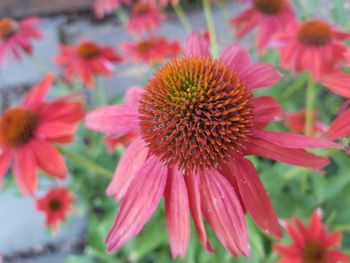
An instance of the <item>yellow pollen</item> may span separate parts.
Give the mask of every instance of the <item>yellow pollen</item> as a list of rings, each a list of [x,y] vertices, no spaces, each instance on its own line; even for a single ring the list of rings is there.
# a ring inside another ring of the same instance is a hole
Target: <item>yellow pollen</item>
[[[18,27],[17,22],[12,19],[8,18],[2,18],[4,19],[0,19],[0,39],[5,39],[9,37],[16,32],[16,31]]]
[[[84,42],[80,44],[78,48],[78,52],[79,56],[85,59],[91,59],[97,57],[101,52],[100,48],[95,44],[91,42]]]
[[[6,146],[11,147],[17,147],[21,146],[29,141],[33,136],[37,123],[37,116],[31,111],[25,108],[21,107],[10,109],[5,112],[0,120],[0,139]]]
[[[254,3],[255,8],[265,15],[275,15],[280,13],[284,8],[286,4],[285,0],[254,0],[253,5]]]
[[[331,26],[327,23],[320,20],[310,20],[305,22],[301,25],[297,34],[297,38],[299,42],[305,45],[309,46],[313,46],[317,47],[325,45],[329,43],[332,39],[332,30]]]

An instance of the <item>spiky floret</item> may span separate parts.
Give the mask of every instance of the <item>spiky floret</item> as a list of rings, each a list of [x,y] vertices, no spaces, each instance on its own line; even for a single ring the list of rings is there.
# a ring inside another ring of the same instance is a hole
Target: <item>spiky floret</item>
[[[78,52],[79,56],[85,59],[91,59],[96,57],[101,53],[101,49],[95,44],[93,42],[85,41],[87,42],[82,42],[78,47]]]
[[[305,45],[319,47],[317,46],[322,46],[327,44],[331,41],[332,37],[332,30],[331,26],[327,23],[320,20],[310,20],[305,22],[301,25],[299,30],[297,36],[299,42]]]
[[[164,161],[171,165],[176,165],[186,171],[194,171],[214,167],[232,157],[232,153],[240,150],[252,128],[252,118],[251,93],[244,85],[236,74],[228,67],[217,60],[201,57],[188,57],[172,61],[158,71],[148,83],[139,106],[141,135],[149,146],[150,152],[158,156]]]
[[[4,144],[9,147],[18,147],[24,144],[29,141],[32,137],[36,127],[37,123],[37,116],[31,111],[25,108],[21,107],[10,109],[5,112],[0,120],[0,141]]]
[[[253,3],[256,9],[258,10],[262,13],[266,15],[275,15],[281,12],[284,8],[286,4],[286,0],[254,0]]]

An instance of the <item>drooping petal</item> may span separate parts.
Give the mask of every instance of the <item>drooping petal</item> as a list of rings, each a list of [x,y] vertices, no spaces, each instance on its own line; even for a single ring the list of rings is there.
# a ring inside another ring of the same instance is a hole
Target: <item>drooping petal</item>
[[[257,127],[263,128],[268,124],[273,121],[277,121],[281,120],[284,116],[284,112],[280,105],[274,98],[267,96],[260,96],[262,97],[257,97],[253,98],[254,111],[255,121],[259,126]]]
[[[339,115],[332,123],[329,129],[326,133],[326,136],[332,140],[338,139],[344,137],[348,135],[350,135],[350,127],[349,123],[350,117],[350,110],[347,110]]]
[[[281,227],[280,226],[271,201],[254,167],[250,161],[243,158],[240,154],[235,154],[234,157],[235,160],[227,164],[232,166],[236,176],[240,193],[245,206],[255,222],[264,230],[275,236],[280,238],[282,235]]]
[[[299,134],[294,134],[285,132],[265,131],[262,130],[254,133],[254,137],[256,137],[273,143],[282,147],[298,149],[305,148],[341,148],[343,146],[326,139],[307,136]]]
[[[43,99],[46,95],[49,89],[52,85],[55,78],[54,74],[49,74],[38,84],[31,90],[25,98],[24,101],[23,105],[27,107],[34,108],[43,101]]]
[[[35,192],[37,188],[37,164],[33,153],[29,145],[27,145],[15,150],[14,159],[14,164],[13,168],[16,181],[22,193],[25,195],[31,194]]]
[[[145,224],[150,218],[154,212],[163,194],[167,178],[167,169],[157,157],[151,156],[144,164],[136,175],[137,180],[133,181],[130,186],[131,191],[128,191],[123,199],[121,206],[113,226],[106,239],[106,242],[108,246],[108,251],[111,252],[121,247],[132,237],[137,235],[142,229]]]
[[[348,84],[350,81],[350,74],[341,72],[342,71],[334,71],[334,72],[327,74],[323,74],[319,79],[320,83],[331,90],[333,92],[341,96],[348,98],[350,98],[350,89]]]
[[[326,239],[326,246],[330,247],[335,246],[341,243],[342,238],[342,234],[339,232],[334,232],[330,234],[329,234]]]
[[[49,175],[55,177],[63,179],[66,175],[68,171],[63,157],[57,149],[44,140],[33,139],[30,143],[30,146],[35,157],[37,163],[39,167]]]
[[[313,154],[301,149],[295,149],[283,147],[268,141],[258,138],[252,138],[246,145],[245,153],[248,155],[257,155],[294,165],[302,166],[316,171],[320,171],[320,169],[329,164],[329,159],[325,157],[319,157]]]
[[[191,212],[196,230],[200,241],[203,247],[208,251],[213,253],[214,250],[207,236],[204,224],[202,215],[201,206],[200,188],[200,182],[201,178],[199,174],[194,173],[192,174],[188,174],[184,175],[186,185],[189,197],[189,203]]]
[[[129,88],[128,89],[125,96],[125,103],[130,106],[137,108],[142,95],[144,92],[144,91],[143,87],[135,86]]]
[[[251,89],[261,88],[270,86],[276,83],[280,80],[281,76],[277,71],[271,64],[265,63],[258,63],[247,66],[241,73],[240,76],[242,80],[247,87]]]
[[[136,108],[126,105],[116,105],[112,106],[108,106],[102,107],[98,109],[87,114],[86,119],[86,127],[93,130],[104,133],[108,135],[119,134],[124,134],[129,132],[137,128],[138,122],[138,113]]]
[[[297,248],[293,246],[288,246],[280,245],[275,243],[274,245],[273,243],[273,249],[280,253],[280,254],[285,255],[288,257],[292,257],[290,258],[296,257],[296,258],[300,257],[300,249]]]
[[[220,57],[220,61],[227,65],[228,66],[235,72],[240,75],[243,71],[244,73],[244,69],[250,65],[250,56],[248,50],[239,46],[235,45],[231,45],[225,49]]]
[[[185,257],[188,246],[190,237],[190,225],[189,208],[188,193],[184,179],[184,175],[177,169],[175,168],[169,173],[164,195],[165,199],[165,208],[167,228],[169,237],[171,252],[173,258],[178,257],[176,256]]]
[[[335,263],[342,262],[346,262],[346,263],[350,262],[350,258],[344,253],[340,251],[336,250],[332,251],[327,252],[329,253],[329,259],[330,259],[329,263]]]
[[[106,191],[107,195],[115,195],[115,200],[118,201],[123,198],[128,189],[128,188],[143,165],[145,161],[148,154],[148,149],[143,141],[140,137],[129,146],[124,154],[121,158],[115,171],[113,178]]]
[[[2,179],[5,175],[7,171],[12,160],[12,152],[10,151],[5,151],[0,154],[0,188],[2,184]]]
[[[186,40],[185,53],[186,56],[198,56],[209,57],[210,55],[208,42],[203,35],[197,32],[193,32],[191,33],[190,33]]]
[[[305,239],[303,233],[302,233],[290,223],[287,223],[287,227],[286,229],[289,235],[292,239],[297,247],[301,249],[304,247],[305,243]]]
[[[244,214],[237,196],[236,195],[228,181],[220,174],[214,170],[209,171],[204,171],[202,175],[201,188],[202,209],[203,213],[219,239],[223,245],[232,255],[236,256],[242,254],[248,256],[249,254],[249,243],[247,229],[245,221]]]
[[[64,123],[65,122],[45,122],[39,124],[35,131],[35,137],[38,138],[42,139],[55,140],[55,139],[64,137],[69,136],[74,134],[76,130],[76,125]]]

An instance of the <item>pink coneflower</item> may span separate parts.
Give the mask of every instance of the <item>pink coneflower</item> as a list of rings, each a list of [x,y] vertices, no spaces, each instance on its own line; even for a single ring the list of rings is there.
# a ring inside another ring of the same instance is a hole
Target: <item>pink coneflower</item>
[[[324,224],[323,224],[321,215],[319,211],[315,211],[311,217],[309,225],[303,224],[299,218],[294,218],[294,224],[290,223],[287,224],[287,231],[293,242],[291,245],[286,245],[274,244],[274,250],[283,257],[276,263],[323,263],[350,262],[349,258],[346,254],[339,250],[339,246],[341,242],[342,237],[340,232],[329,232]]]
[[[124,43],[123,47],[126,52],[126,56],[131,58],[137,63],[144,62],[150,64],[155,63],[159,63],[163,62],[167,58],[171,58],[175,57],[180,53],[181,49],[180,44],[176,41],[169,41],[162,37],[151,37],[144,40],[137,41],[136,43]]]
[[[281,66],[287,70],[297,71],[295,72],[307,71],[311,73],[313,77],[317,80],[324,75],[328,75],[333,69],[335,65],[345,60],[345,53],[348,47],[340,41],[350,38],[350,34],[339,31],[326,22],[321,20],[313,19],[304,22],[300,24],[292,25],[285,32],[280,34],[277,38],[280,46],[280,56]]]
[[[94,11],[97,18],[101,19],[106,15],[111,13],[121,5],[122,3],[126,5],[130,5],[131,4],[131,0],[96,0],[94,6]]]
[[[74,77],[79,77],[88,88],[95,88],[95,81],[94,77],[97,75],[101,75],[107,77],[111,77],[114,68],[114,64],[122,62],[121,56],[116,53],[112,46],[101,46],[96,43],[89,41],[83,41],[76,45],[64,45],[60,46],[61,54],[55,57],[54,60],[57,64],[62,66],[65,71],[65,76],[70,83]]]
[[[50,176],[57,178],[64,178],[67,172],[67,169],[63,158],[56,148],[51,145],[54,143],[68,143],[72,141],[76,128],[77,124],[83,117],[83,103],[79,101],[73,96],[62,97],[49,102],[45,102],[44,98],[52,84],[55,76],[49,75],[41,82],[37,86],[33,88],[25,98],[23,104],[14,108],[7,109],[0,118],[0,182],[13,161],[13,170],[18,185],[23,194],[35,193],[37,186],[37,171],[39,167]]]
[[[178,4],[179,2],[179,0],[143,0],[143,2],[145,2],[154,6],[155,6],[159,5],[157,6],[165,7],[171,4],[174,5]]]
[[[290,0],[252,0],[250,8],[231,20],[230,24],[234,26],[236,30],[236,37],[240,38],[244,36],[255,28],[257,28],[256,46],[259,53],[263,53],[266,49],[274,34],[285,30],[289,24],[296,24],[296,17],[289,1]]]
[[[32,39],[40,39],[42,36],[41,32],[38,27],[39,18],[27,18],[21,21],[17,21],[13,19],[9,18],[0,18],[0,65],[2,65],[8,57],[10,60],[13,55],[17,60],[21,60],[21,50],[28,54],[32,54],[32,45],[31,43]]]
[[[135,34],[142,34],[146,32],[151,31],[157,28],[165,18],[164,14],[155,6],[149,4],[142,1],[139,1],[133,5],[131,9],[131,13],[129,17],[126,27],[128,32]]]
[[[253,97],[252,90],[275,84],[281,78],[271,65],[264,63],[252,64],[247,50],[233,45],[227,48],[218,60],[210,57],[207,42],[200,34],[192,33],[189,38],[185,57],[172,61],[157,71],[144,89],[139,89],[139,100],[134,100],[133,104],[106,106],[88,114],[86,124],[88,128],[108,134],[124,134],[134,130],[138,130],[139,136],[128,148],[120,161],[107,193],[122,201],[119,212],[107,239],[108,251],[112,251],[121,247],[132,237],[138,234],[154,212],[162,196],[165,198],[166,219],[172,257],[185,256],[188,245],[190,232],[190,210],[201,242],[207,250],[214,251],[207,237],[203,221],[203,214],[223,245],[232,255],[249,254],[248,234],[243,212],[247,210],[258,225],[263,229],[276,236],[281,236],[281,231],[272,204],[251,162],[244,155],[258,155],[293,164],[318,170],[329,163],[328,158],[318,157],[305,151],[303,147],[340,147],[333,142],[304,136],[263,130],[268,123],[281,117],[282,111],[277,102],[269,96]]]
[[[289,128],[291,132],[296,133],[304,133],[305,131],[305,124],[306,114],[304,109],[301,110],[297,112],[287,114],[285,125]],[[313,118],[312,133],[314,135],[320,133],[324,133],[328,128],[326,124],[318,120],[318,112],[315,111],[313,114]]]
[[[65,220],[66,216],[72,211],[72,205],[74,201],[73,194],[69,190],[64,187],[58,187],[52,189],[46,193],[43,197],[39,198],[36,202],[37,209],[42,212],[46,214],[46,225],[54,231],[57,231],[60,223]]]

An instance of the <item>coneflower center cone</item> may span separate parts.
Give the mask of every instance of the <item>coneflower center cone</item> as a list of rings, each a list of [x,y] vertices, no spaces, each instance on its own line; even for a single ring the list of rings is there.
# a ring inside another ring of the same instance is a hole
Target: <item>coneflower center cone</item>
[[[48,204],[48,206],[50,210],[50,211],[55,212],[60,210],[62,206],[61,200],[57,199],[58,198],[54,198],[50,200]]]
[[[134,5],[132,9],[132,13],[135,15],[144,15],[149,13],[151,9],[151,8],[148,4],[140,2]]]
[[[5,112],[0,120],[0,141],[4,144],[9,147],[18,147],[28,142],[33,136],[37,123],[37,116],[31,111],[25,108],[21,107],[10,109]]]
[[[327,255],[325,247],[317,242],[308,242],[305,247],[303,253],[303,262],[306,263],[326,263],[327,261]]]
[[[154,46],[154,44],[150,41],[143,41],[139,43],[138,43],[136,47],[139,52],[144,53],[150,51]]]
[[[332,30],[331,26],[327,23],[320,20],[311,20],[303,23],[300,27],[297,36],[299,42],[305,45],[317,47],[325,45],[329,43],[332,39]]]
[[[5,39],[9,37],[16,32],[16,31],[18,27],[17,22],[12,19],[8,18],[2,18],[4,19],[0,19],[0,40],[3,39]]]
[[[185,171],[196,171],[208,168],[216,168],[218,164],[232,158],[232,153],[240,151],[253,127],[252,120],[251,91],[247,89],[234,72],[220,61],[202,57],[188,57],[172,61],[158,71],[148,83],[146,87],[139,106],[141,135],[149,146],[150,151],[168,164],[176,166]]]
[[[285,0],[254,0],[253,3],[255,8],[262,13],[266,15],[275,15],[280,13],[284,8],[286,3]]]
[[[95,44],[91,42],[82,42],[78,47],[78,52],[79,56],[85,59],[91,59],[97,57],[100,53],[101,51],[99,47]]]

